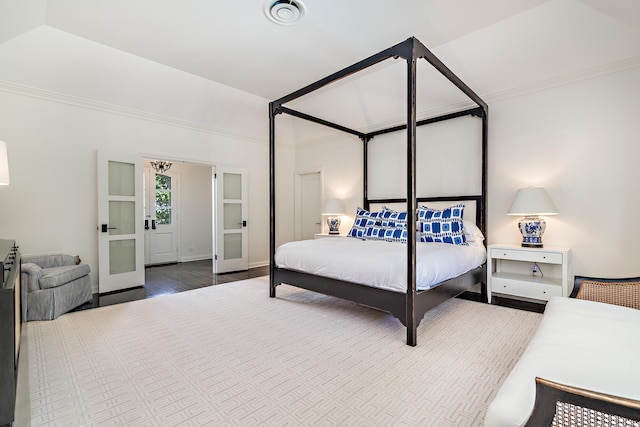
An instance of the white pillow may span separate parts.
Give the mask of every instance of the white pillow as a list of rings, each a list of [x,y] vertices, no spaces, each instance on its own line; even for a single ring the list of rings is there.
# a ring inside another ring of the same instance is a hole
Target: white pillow
[[[474,222],[467,220],[463,220],[463,227],[465,235],[466,241],[471,242],[478,241],[476,242],[481,242],[484,240],[484,236],[480,229],[476,225]]]

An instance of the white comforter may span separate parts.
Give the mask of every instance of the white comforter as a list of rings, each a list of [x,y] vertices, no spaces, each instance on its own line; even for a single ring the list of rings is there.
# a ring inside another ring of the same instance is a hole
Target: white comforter
[[[276,252],[275,261],[277,267],[301,271],[317,275],[403,292],[407,290],[407,249],[406,244],[376,240],[362,240],[350,237],[331,237],[321,239],[290,242],[279,247]],[[439,243],[417,243],[416,283],[419,290],[428,289],[446,280],[460,275],[483,264],[486,258],[486,250],[482,242],[470,242],[468,246]]]

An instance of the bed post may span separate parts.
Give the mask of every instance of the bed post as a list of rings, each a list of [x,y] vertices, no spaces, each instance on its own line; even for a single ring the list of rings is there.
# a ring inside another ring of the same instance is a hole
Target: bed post
[[[416,319],[415,301],[416,293],[416,225],[415,216],[417,208],[416,197],[416,84],[416,59],[414,39],[407,45],[410,50],[406,58],[407,62],[407,234],[407,277],[406,310],[407,344],[411,346],[417,346],[417,327],[420,319]]]
[[[368,144],[372,137],[367,135],[361,137],[363,144],[363,205],[363,209],[370,210],[370,204],[368,196]]]
[[[274,274],[275,270],[275,224],[275,113],[276,115],[274,102],[269,102],[269,154],[270,158],[269,169],[270,213],[270,224],[269,261],[270,293],[270,297],[273,298],[276,296],[276,287]]]
[[[480,221],[480,228],[485,237],[485,245],[488,240],[487,227],[487,220],[486,216],[487,208],[487,189],[488,153],[487,155],[488,147],[488,106],[484,105],[482,109],[482,175],[481,202],[480,211],[482,215]]]

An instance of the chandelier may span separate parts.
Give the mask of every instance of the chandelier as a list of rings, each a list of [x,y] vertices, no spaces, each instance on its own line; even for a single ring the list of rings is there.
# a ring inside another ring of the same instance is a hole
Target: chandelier
[[[167,171],[171,168],[172,164],[172,162],[164,161],[159,161],[155,160],[157,161],[151,161],[150,163],[154,170],[159,173],[163,173]]]

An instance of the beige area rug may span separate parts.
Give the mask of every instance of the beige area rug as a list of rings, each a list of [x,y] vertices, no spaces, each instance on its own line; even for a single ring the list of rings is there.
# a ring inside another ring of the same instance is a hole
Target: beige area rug
[[[370,426],[482,426],[485,411],[497,389],[522,352],[539,321],[539,314],[463,300],[452,299],[427,313],[418,330],[418,347],[406,346],[404,326],[388,314],[329,297],[283,285],[278,288],[278,298],[269,299],[267,276],[177,294],[67,314],[54,321],[25,323],[28,356],[31,426],[272,426]]]

